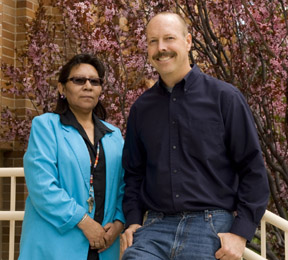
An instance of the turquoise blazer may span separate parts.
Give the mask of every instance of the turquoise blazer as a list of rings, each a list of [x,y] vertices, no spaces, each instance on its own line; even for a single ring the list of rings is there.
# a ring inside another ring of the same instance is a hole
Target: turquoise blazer
[[[28,190],[20,244],[20,260],[61,260],[65,259],[86,260],[89,246],[89,242],[77,225],[88,209],[90,166],[90,156],[84,140],[76,129],[71,126],[61,125],[59,114],[47,113],[33,118],[28,147],[24,157],[24,166],[25,178]],[[106,165],[106,191],[103,226],[109,222],[119,220],[125,222],[122,210],[122,201],[124,190],[123,171],[121,163],[122,156],[123,140],[120,130],[106,122],[102,122],[114,132],[108,133],[101,139],[105,155]],[[101,260],[119,260],[120,243],[118,238],[111,247],[99,254]],[[89,216],[93,219],[95,207]]]

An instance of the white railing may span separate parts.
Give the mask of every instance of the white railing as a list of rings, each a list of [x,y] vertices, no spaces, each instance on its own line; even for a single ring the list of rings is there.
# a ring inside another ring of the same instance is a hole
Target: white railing
[[[242,259],[249,260],[267,260],[265,259],[267,258],[263,257],[262,256],[247,248],[245,248],[244,254]]]
[[[24,211],[15,211],[16,209],[16,177],[24,177],[24,172],[23,168],[0,168],[0,178],[3,177],[10,177],[11,181],[10,192],[10,211],[0,211],[0,221],[7,221],[7,219],[10,223],[9,236],[9,260],[14,260],[15,234],[15,221],[18,220],[23,220],[24,215]]]
[[[282,218],[271,212],[266,210],[265,214],[262,219],[261,222],[261,254],[262,256],[266,256],[266,223],[269,223],[284,231],[284,237],[285,245],[284,243],[285,253],[285,260],[288,260],[288,221]]]
[[[11,177],[10,198],[10,211],[0,211],[0,221],[10,221],[9,246],[9,260],[14,260],[14,255],[15,233],[15,220],[23,220],[24,215],[24,211],[15,211],[16,199],[16,177],[24,177],[24,172],[23,168],[0,168],[0,177]],[[266,259],[266,223],[269,223],[284,231],[285,245],[285,260],[288,260],[288,221],[282,218],[271,212],[266,210],[266,211],[261,221],[261,256],[246,247],[243,257],[243,259],[248,260],[262,260]]]
[[[266,259],[266,223],[269,223],[276,227],[280,229],[284,232],[284,236],[285,246],[284,244],[285,252],[285,260],[288,260],[288,221],[271,212],[267,210],[266,211],[261,221],[261,256],[256,254],[256,253],[246,247],[243,258],[247,260],[257,260],[257,259],[261,260]]]

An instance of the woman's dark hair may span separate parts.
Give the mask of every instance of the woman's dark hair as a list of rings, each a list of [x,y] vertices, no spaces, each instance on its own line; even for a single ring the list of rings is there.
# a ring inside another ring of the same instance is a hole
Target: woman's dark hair
[[[62,84],[66,84],[67,81],[71,71],[75,66],[82,64],[88,64],[92,66],[97,70],[99,77],[103,79],[105,74],[105,69],[103,63],[93,55],[91,54],[79,54],[77,55],[76,55],[72,58],[63,66],[61,70],[58,78],[58,82]],[[60,114],[64,114],[67,110],[69,106],[67,100],[62,98],[61,97],[59,92],[56,107],[54,113]],[[105,120],[107,116],[106,110],[99,100],[96,106],[93,110],[93,111],[100,119]]]

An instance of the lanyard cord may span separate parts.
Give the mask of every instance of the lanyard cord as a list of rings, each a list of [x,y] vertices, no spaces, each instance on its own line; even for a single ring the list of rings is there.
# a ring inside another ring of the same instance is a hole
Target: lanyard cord
[[[96,167],[97,167],[99,159],[100,147],[100,141],[98,141],[97,146],[96,156],[95,161],[93,167],[93,171],[91,168],[90,179],[90,184],[89,197],[94,197],[93,194],[93,172]],[[90,158],[90,165],[92,168],[92,162]]]

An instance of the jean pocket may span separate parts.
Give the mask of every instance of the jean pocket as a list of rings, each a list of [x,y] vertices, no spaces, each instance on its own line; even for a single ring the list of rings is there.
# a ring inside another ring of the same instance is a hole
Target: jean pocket
[[[139,231],[150,226],[156,222],[162,219],[163,218],[163,214],[161,213],[156,212],[152,211],[148,211],[145,215],[143,225],[139,228],[136,230]]]
[[[227,211],[222,210],[224,211],[219,210],[221,211],[212,211],[208,213],[208,219],[213,233],[218,237],[218,233],[226,233],[230,231],[234,218],[233,214]]]

